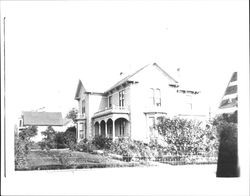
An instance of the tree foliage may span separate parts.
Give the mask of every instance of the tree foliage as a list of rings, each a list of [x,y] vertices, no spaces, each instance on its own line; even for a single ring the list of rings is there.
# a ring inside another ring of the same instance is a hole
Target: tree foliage
[[[156,128],[161,136],[162,136],[167,144],[167,150],[168,154],[173,155],[197,155],[207,153],[211,153],[217,150],[218,146],[218,142],[217,137],[216,130],[209,126],[203,127],[201,122],[197,121],[179,118],[175,118],[171,119],[170,118],[160,117],[156,126]]]
[[[26,129],[24,129],[19,132],[19,137],[24,140],[26,139],[29,140],[33,137],[37,135],[38,131],[37,127],[35,126],[30,126]]]
[[[72,119],[75,124],[76,120],[78,114],[78,110],[75,108],[73,108],[67,113],[66,118],[68,119]]]
[[[74,127],[69,127],[64,133],[65,144],[71,149],[74,149],[77,141],[76,140],[76,128]]]
[[[237,118],[237,111],[232,114],[223,114],[215,118],[213,123],[215,124],[220,139],[219,150],[216,176],[219,177],[239,177],[238,156],[238,139]]]
[[[40,133],[45,137],[42,140],[42,142],[40,142],[40,146],[43,148],[49,149],[56,148],[56,144],[55,140],[56,136],[56,132],[53,128],[52,126],[48,126],[46,130]]]
[[[31,138],[35,136],[36,136],[38,131],[36,126],[31,126],[26,129],[22,130],[18,133],[16,130],[15,135],[15,168],[18,169],[25,169],[28,167],[27,156],[30,150],[32,143]]]

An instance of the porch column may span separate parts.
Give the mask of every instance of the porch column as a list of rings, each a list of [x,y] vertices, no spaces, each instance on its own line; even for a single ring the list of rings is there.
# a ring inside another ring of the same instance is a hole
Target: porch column
[[[107,131],[108,129],[108,124],[109,123],[105,122],[105,137],[108,137]]]
[[[99,131],[98,129],[99,133],[99,136],[101,136],[101,124],[99,122]]]
[[[115,122],[112,118],[112,139],[114,142],[115,138]]]

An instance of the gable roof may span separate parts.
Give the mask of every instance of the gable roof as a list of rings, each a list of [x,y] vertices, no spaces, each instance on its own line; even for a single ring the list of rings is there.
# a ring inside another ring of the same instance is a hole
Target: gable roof
[[[22,115],[24,127],[25,126],[61,126],[63,125],[63,120],[61,112],[23,112]]]
[[[123,84],[127,82],[131,82],[134,80],[131,80],[132,77],[140,72],[146,68],[146,67],[153,66],[157,67],[160,71],[162,71],[164,75],[171,79],[173,82],[174,83],[178,83],[175,79],[168,74],[168,73],[155,63],[151,64],[146,65],[138,70],[122,79],[115,84],[107,90],[106,89],[105,93]]]
[[[146,68],[150,66],[154,66],[158,69],[174,83],[172,84],[176,84],[179,83],[164,70],[159,66],[155,63],[151,64],[149,64],[142,67],[136,71],[128,75],[122,79],[117,82],[109,88],[106,91],[106,84],[102,82],[103,83],[99,83],[96,81],[91,81],[93,82],[88,81],[88,82],[83,79],[79,79],[78,85],[77,88],[75,95],[75,100],[79,99],[80,95],[80,91],[82,87],[84,88],[86,92],[97,93],[99,93],[104,94],[117,87],[127,82],[133,82],[132,77],[140,72]],[[84,82],[84,86],[83,84]]]
[[[92,93],[103,94],[105,89],[104,87],[104,83],[102,83],[100,84],[98,80],[94,81],[90,82],[92,81],[87,81],[83,79],[79,79],[76,92],[75,95],[75,100],[76,100],[80,98],[80,94],[81,88],[83,88],[85,92]]]

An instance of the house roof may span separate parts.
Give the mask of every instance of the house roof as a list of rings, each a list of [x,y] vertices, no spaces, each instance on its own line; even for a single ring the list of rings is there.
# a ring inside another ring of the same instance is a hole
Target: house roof
[[[24,127],[25,126],[61,126],[63,125],[63,120],[61,112],[23,112],[22,116],[23,120]]]
[[[85,87],[84,88],[86,92],[99,93],[106,93],[115,88],[127,82],[129,82],[133,81],[132,78],[132,77],[140,72],[146,68],[150,66],[154,66],[160,70],[166,76],[174,83],[172,84],[176,84],[179,83],[164,70],[159,66],[155,63],[151,64],[149,64],[144,66],[132,73],[126,76],[107,89],[107,83],[110,83],[110,85],[112,81],[110,78],[108,82],[101,82],[94,80],[96,81],[87,81],[83,79],[79,79],[79,80],[75,96],[75,99],[78,99],[81,87]]]
[[[149,64],[144,66],[138,70],[127,76],[119,81],[107,90],[104,92],[107,92],[127,82],[132,81],[134,80],[131,80],[133,76],[145,69],[146,67],[153,66],[157,67],[158,69],[164,73],[164,75],[165,75],[173,81],[173,83],[178,83],[175,79],[168,74],[168,73],[155,63],[151,64]]]

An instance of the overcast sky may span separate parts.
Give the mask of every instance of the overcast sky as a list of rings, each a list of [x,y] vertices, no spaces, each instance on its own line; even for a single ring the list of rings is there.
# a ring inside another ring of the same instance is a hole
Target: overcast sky
[[[70,108],[75,107],[77,103],[74,99],[78,79],[83,78],[101,85],[116,79],[121,71],[139,68],[147,64],[155,62],[169,73],[175,73],[176,68],[181,68],[181,76],[183,80],[206,94],[212,108],[216,108],[223,94],[227,84],[233,72],[246,65],[245,58],[248,46],[248,28],[246,24],[248,20],[246,1],[137,1],[133,2],[127,1],[70,1],[28,1],[24,2],[14,1],[6,2],[1,2],[2,18],[6,15],[6,85],[7,115],[16,117],[23,111],[46,107],[45,111],[62,111],[64,116]]]

